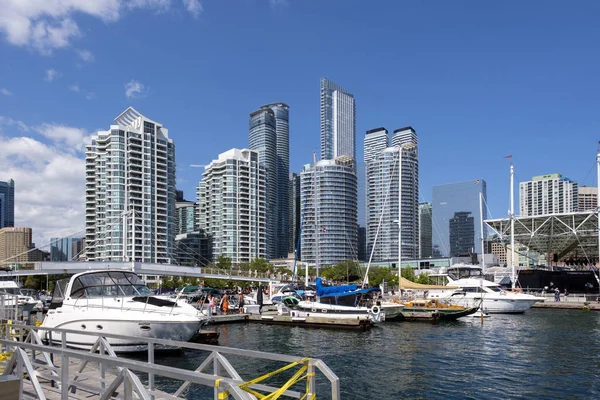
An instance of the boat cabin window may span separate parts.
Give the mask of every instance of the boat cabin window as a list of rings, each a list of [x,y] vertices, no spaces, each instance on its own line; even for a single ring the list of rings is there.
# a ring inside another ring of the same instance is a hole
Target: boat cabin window
[[[129,272],[114,272],[101,272],[85,274],[78,277],[73,281],[71,292],[71,297],[104,297],[152,295],[152,292],[146,287],[142,281],[136,274]]]
[[[481,287],[465,287],[461,289],[467,293],[485,293],[486,291]]]
[[[57,308],[61,306],[65,297],[66,289],[69,282],[70,278],[64,278],[66,279],[61,279],[55,282],[55,284],[52,295],[51,303],[49,309],[53,309]]]

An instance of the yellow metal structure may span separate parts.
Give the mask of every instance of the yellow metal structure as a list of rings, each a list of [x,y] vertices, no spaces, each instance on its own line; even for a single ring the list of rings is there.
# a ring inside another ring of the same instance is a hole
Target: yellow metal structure
[[[309,398],[309,383],[308,378],[314,376],[314,373],[305,373],[308,369],[308,364],[309,358],[303,358],[303,359],[287,365],[277,370],[271,372],[238,385],[239,388],[253,395],[259,399],[266,400],[272,400],[280,398],[284,393],[284,392],[304,379],[306,379],[306,389],[304,396],[300,397],[300,400],[311,400],[316,399],[316,394],[313,393]],[[297,366],[301,366],[299,369],[285,384],[275,391],[269,394],[263,394],[255,390],[250,388],[250,386],[263,381],[283,372],[295,367]],[[219,400],[226,400],[230,392],[226,391],[219,394]],[[215,382],[215,387],[219,389],[219,384],[222,379],[220,379]]]

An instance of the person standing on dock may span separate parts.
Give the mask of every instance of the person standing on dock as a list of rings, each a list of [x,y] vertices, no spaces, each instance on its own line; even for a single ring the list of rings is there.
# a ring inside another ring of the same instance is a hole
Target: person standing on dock
[[[560,302],[560,290],[557,288],[556,287],[554,292],[555,302]]]
[[[221,308],[224,314],[226,315],[228,314],[229,302],[229,297],[227,293],[224,293],[224,294],[221,301]]]
[[[259,314],[263,313],[262,312],[263,302],[263,290],[260,284],[257,290],[257,294],[256,299],[257,299],[257,303],[259,306]]]
[[[242,290],[239,291],[238,300],[238,304],[239,312],[240,314],[244,313],[244,296]]]

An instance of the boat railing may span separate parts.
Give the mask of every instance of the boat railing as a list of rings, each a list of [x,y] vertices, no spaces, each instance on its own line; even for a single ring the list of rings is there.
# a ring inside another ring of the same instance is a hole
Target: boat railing
[[[45,393],[52,387],[54,392],[60,392],[61,399],[69,399],[79,391],[87,397],[91,395],[101,399],[109,399],[118,390],[126,400],[135,398],[134,393],[141,399],[152,399],[159,397],[179,398],[185,395],[192,384],[213,387],[214,399],[232,398],[242,400],[257,399],[256,393],[273,394],[269,398],[276,398],[282,395],[293,398],[315,398],[318,389],[317,378],[325,377],[328,383],[331,399],[340,400],[340,380],[331,369],[320,359],[300,357],[266,352],[168,340],[136,337],[136,343],[144,343],[147,348],[147,362],[120,357],[110,345],[111,339],[132,340],[128,336],[26,325],[2,324],[0,328],[0,345],[4,354],[11,355],[7,362],[0,363],[5,375],[16,375],[20,380],[21,392],[33,390],[33,396],[39,399],[46,399]],[[186,351],[209,352],[207,356],[194,371],[155,363],[156,353],[161,347],[180,348]],[[70,334],[94,336],[96,340],[90,351],[68,349],[68,338]],[[233,365],[255,365],[258,359],[277,367],[274,371],[258,377],[248,377],[256,368],[240,372]],[[275,387],[268,379],[284,371],[293,371],[297,372],[283,386]],[[165,380],[182,382],[173,393],[164,393],[174,385]],[[138,376],[139,372],[147,374],[147,384],[143,384]],[[44,343],[44,335],[50,338],[49,343]],[[51,340],[59,334],[60,340]],[[156,385],[157,380],[163,385]]]
[[[143,308],[132,307],[124,304],[132,297],[109,297],[118,303],[116,304],[105,304],[105,296],[91,297],[78,297],[73,304],[73,308],[97,309],[104,310],[117,310],[124,312],[140,312],[150,314],[163,314],[167,313],[171,315],[175,309],[176,303],[174,300],[169,300],[175,303],[171,306],[166,306],[162,309],[147,309],[148,301],[151,296],[147,296],[146,301],[142,303],[134,301],[130,304],[138,305],[143,304]],[[99,304],[94,300],[101,299]],[[83,303],[82,299],[87,300]],[[77,304],[81,301],[81,304]],[[65,306],[63,302],[63,307]]]
[[[19,295],[4,294],[0,296],[0,320],[14,320],[18,319],[19,313]]]

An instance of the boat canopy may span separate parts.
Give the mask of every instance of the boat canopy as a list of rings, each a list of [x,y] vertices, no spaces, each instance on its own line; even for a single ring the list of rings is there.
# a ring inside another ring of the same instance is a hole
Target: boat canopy
[[[136,273],[131,272],[121,271],[101,271],[81,274],[73,278],[72,284],[70,290],[70,297],[106,297],[129,296],[152,295],[152,293],[146,286]]]
[[[403,277],[401,277],[400,285],[400,289],[426,290],[433,290],[446,289],[459,288],[455,286],[434,285],[420,284],[409,280]]]
[[[353,292],[358,289],[358,285],[354,284],[348,285],[325,287],[322,284],[322,280],[319,276],[316,280],[316,295],[320,297],[331,294],[341,293],[348,292]]]

